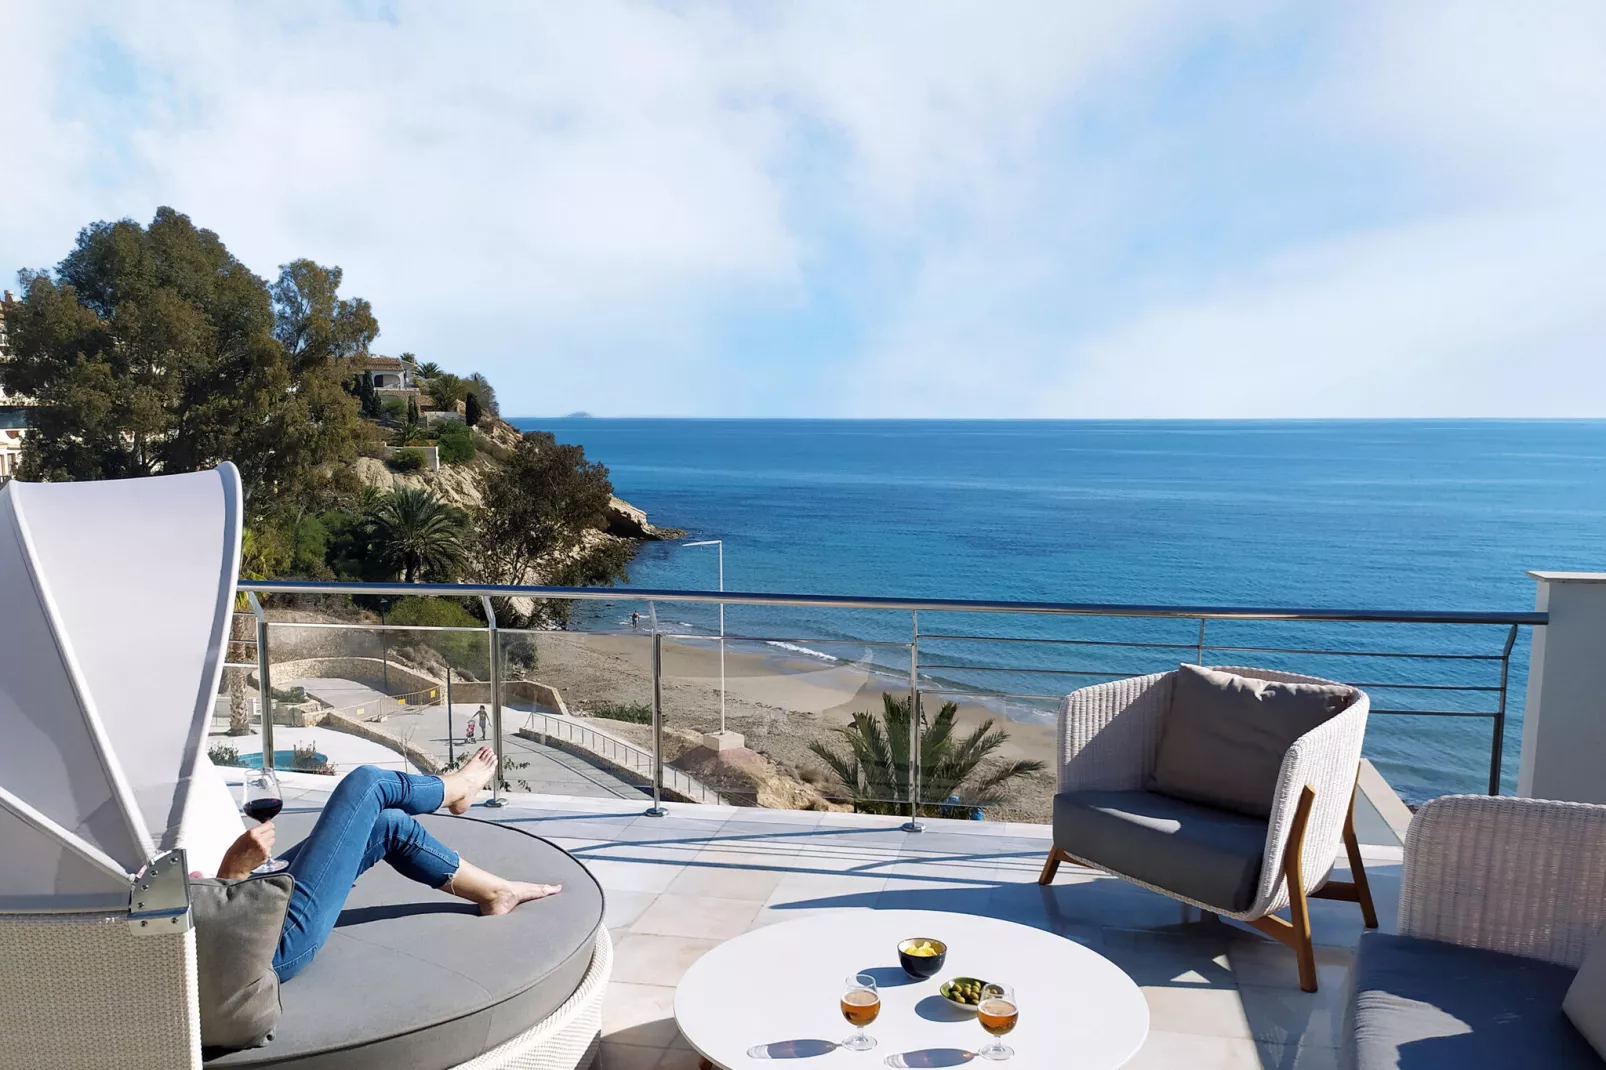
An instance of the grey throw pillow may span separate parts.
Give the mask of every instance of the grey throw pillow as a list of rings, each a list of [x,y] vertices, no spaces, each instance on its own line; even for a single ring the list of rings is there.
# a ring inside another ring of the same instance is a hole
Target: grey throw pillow
[[[1348,686],[1271,682],[1183,663],[1176,677],[1171,704],[1164,717],[1156,763],[1147,785],[1150,791],[1264,819],[1269,816],[1282,761],[1293,742],[1349,705],[1356,695]]]
[[[202,1046],[234,1049],[255,1047],[265,1043],[280,1018],[279,981],[271,965],[281,934],[294,880],[287,871],[238,879],[190,879],[191,904],[197,949]]]
[[[1563,1012],[1601,1058],[1606,1058],[1606,929],[1596,938],[1563,1000]]]

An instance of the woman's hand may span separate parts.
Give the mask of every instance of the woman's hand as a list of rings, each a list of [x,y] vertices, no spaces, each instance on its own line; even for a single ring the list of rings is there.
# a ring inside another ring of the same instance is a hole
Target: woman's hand
[[[272,857],[275,832],[272,822],[267,822],[246,830],[227,850],[219,867],[218,877],[225,879],[242,879],[250,875],[252,871]]]

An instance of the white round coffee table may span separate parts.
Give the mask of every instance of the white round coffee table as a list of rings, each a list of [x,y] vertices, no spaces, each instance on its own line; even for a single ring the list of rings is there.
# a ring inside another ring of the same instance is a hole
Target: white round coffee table
[[[1135,1054],[1148,1035],[1149,1011],[1141,991],[1123,971],[1095,952],[1055,934],[994,918],[931,911],[863,911],[820,915],[753,930],[713,949],[691,966],[675,990],[675,1017],[682,1034],[705,1060],[726,1070],[760,1067],[776,1070],[779,1059],[797,1068],[988,1066],[972,1054],[989,1039],[971,1013],[952,1007],[937,993],[941,981],[960,974],[1013,985],[1021,1008],[1018,1027],[1004,1039],[1018,1054],[1000,1068],[1074,1067],[1078,1070],[1116,1070]],[[852,1032],[837,1004],[848,975],[869,972],[876,978],[883,1000],[880,1015],[866,1030],[879,1044],[863,1053],[836,1046]],[[896,948],[899,941],[916,936],[938,938],[949,946],[943,969],[931,980],[913,981],[900,969]]]

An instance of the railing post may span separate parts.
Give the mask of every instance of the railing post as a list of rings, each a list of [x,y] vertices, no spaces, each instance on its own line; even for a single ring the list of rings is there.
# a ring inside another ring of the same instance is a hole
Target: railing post
[[[653,803],[644,816],[657,817],[667,816],[667,811],[662,805],[662,798],[664,771],[663,752],[662,665],[662,635],[659,629],[653,604],[649,602],[649,612],[653,631],[651,663],[652,683],[653,783]]]
[[[448,734],[447,738],[448,752],[448,766],[455,765],[453,718],[451,687],[452,668],[448,665],[446,671],[445,685],[446,715]]]
[[[1512,625],[1502,651],[1498,704],[1493,723],[1493,733],[1488,795],[1500,795],[1503,759],[1503,741],[1505,726],[1509,669],[1509,660],[1518,634],[1518,626]]]
[[[256,635],[259,687],[259,702],[262,711],[261,718],[262,762],[265,769],[273,770],[273,714],[268,633],[268,621],[256,593],[247,591],[247,599],[256,619]]]
[[[918,681],[918,640],[919,634],[918,611],[911,611],[910,674],[910,732],[908,780],[909,784],[909,820],[901,827],[906,832],[919,833],[924,831],[924,826],[920,823],[918,811],[920,796],[920,703]]]
[[[1200,617],[1196,655],[1196,664],[1203,666],[1203,655],[1205,634],[1207,619]]]
[[[497,809],[506,805],[500,794],[504,771],[503,730],[501,696],[501,667],[499,633],[495,611],[490,596],[482,596],[482,605],[487,621],[492,717],[493,749],[497,764],[492,782],[494,796],[484,804],[488,807]]]

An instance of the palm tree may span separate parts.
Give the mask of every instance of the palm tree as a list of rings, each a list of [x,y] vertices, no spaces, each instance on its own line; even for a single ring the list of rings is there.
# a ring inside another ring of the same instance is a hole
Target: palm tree
[[[920,813],[945,815],[953,810],[996,805],[1003,800],[1005,786],[1012,780],[1044,771],[1046,764],[1033,758],[1008,762],[991,757],[1010,738],[1008,733],[989,718],[965,737],[954,735],[957,704],[945,701],[935,719],[928,722],[922,709],[919,721]],[[884,692],[880,717],[867,712],[854,713],[852,724],[832,729],[846,746],[846,753],[819,741],[810,742],[810,750],[832,770],[859,812],[888,814],[902,812],[909,800],[910,699]],[[960,805],[949,803],[957,795]]]
[[[386,567],[403,573],[404,582],[411,583],[428,574],[450,576],[466,557],[464,538],[466,519],[463,513],[425,489],[402,487],[384,496],[372,512],[373,546]]]
[[[429,379],[439,375],[441,371],[440,367],[437,362],[429,361],[425,361],[416,365],[417,374],[420,378]]]

